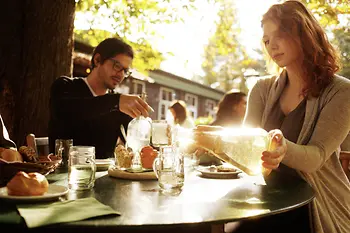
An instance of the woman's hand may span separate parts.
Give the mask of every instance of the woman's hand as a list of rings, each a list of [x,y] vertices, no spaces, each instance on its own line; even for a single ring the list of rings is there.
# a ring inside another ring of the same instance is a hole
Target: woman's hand
[[[264,151],[261,158],[263,162],[263,167],[267,169],[276,169],[278,168],[286,153],[287,149],[286,141],[281,131],[276,129],[277,130],[272,130],[268,133],[271,139],[271,145],[269,149],[269,151]]]

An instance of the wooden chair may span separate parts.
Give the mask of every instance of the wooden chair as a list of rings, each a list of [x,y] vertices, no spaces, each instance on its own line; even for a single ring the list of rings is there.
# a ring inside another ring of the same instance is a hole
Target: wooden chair
[[[341,151],[340,154],[340,159],[342,167],[348,178],[350,180],[350,151]]]
[[[28,134],[26,138],[26,142],[28,147],[32,147],[36,152],[39,156],[47,156],[49,153],[49,144],[48,137],[35,137],[35,135],[33,134]]]

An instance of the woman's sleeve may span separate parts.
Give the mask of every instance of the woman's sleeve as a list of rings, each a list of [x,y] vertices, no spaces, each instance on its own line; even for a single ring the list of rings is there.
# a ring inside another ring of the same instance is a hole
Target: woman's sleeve
[[[306,145],[298,145],[287,140],[287,152],[285,157],[282,162],[292,168],[309,173],[319,170],[330,157],[334,151],[336,151],[348,135],[350,130],[350,99],[349,101],[350,85],[341,89],[336,93],[334,95],[325,105],[321,111],[316,123],[314,130],[312,133],[309,143]]]
[[[261,125],[261,121],[264,109],[264,102],[262,86],[264,84],[260,81],[258,81],[251,90],[248,95],[247,108],[244,120],[243,125],[247,127],[262,127]]]

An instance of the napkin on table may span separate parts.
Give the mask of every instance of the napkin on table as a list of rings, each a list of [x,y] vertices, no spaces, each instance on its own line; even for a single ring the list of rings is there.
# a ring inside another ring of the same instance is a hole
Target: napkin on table
[[[51,224],[69,222],[77,221],[87,219],[93,217],[109,215],[119,215],[121,214],[114,210],[112,208],[101,203],[94,198],[89,197],[81,199],[64,201],[62,202],[56,202],[48,204],[37,204],[17,205],[18,210],[20,214],[24,219],[28,228],[32,228]]]

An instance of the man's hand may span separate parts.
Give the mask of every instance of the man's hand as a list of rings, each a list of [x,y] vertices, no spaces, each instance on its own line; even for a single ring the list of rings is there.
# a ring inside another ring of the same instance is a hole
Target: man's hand
[[[150,116],[149,115],[148,113],[149,111],[154,112],[154,110],[144,101],[137,95],[132,95],[122,94],[121,96],[120,94],[119,106],[119,110],[124,113],[134,118],[139,116],[142,115],[146,117]]]

